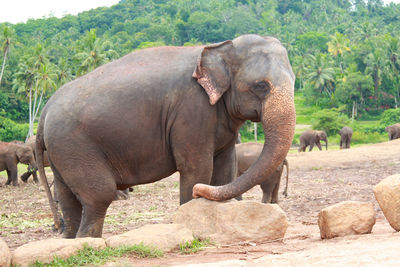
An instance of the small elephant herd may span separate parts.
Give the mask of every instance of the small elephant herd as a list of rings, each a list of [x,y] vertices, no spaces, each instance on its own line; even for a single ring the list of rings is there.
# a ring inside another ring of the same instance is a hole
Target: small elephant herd
[[[301,152],[305,152],[307,146],[311,152],[315,144],[321,151],[322,149],[320,141],[325,141],[326,151],[328,148],[328,139],[327,135],[325,131],[311,130],[307,130],[300,135],[299,139],[300,143],[298,151]],[[352,138],[353,132],[352,128],[348,127],[349,126],[345,126],[339,131],[340,139],[340,149],[346,149],[350,148],[350,143]],[[388,132],[389,140],[393,140],[399,138],[400,138],[400,123],[399,123],[385,127],[386,132]]]

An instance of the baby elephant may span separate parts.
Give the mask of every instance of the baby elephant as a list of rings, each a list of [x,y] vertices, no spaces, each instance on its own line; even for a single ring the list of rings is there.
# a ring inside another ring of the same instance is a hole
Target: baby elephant
[[[310,130],[303,132],[300,136],[300,146],[298,150],[300,152],[305,152],[307,146],[309,146],[309,151],[313,151],[312,150],[315,144],[321,151],[322,149],[320,142],[320,140],[325,141],[326,149],[327,151],[328,147],[328,143],[327,134],[323,131]]]
[[[340,144],[340,149],[345,149],[350,148],[350,144],[352,137],[353,132],[352,128],[348,127],[349,126],[345,126],[339,131],[340,137],[341,135]]]
[[[287,170],[286,181],[286,186],[283,195],[287,196],[288,182],[288,177],[289,173],[288,164],[287,160],[285,159],[267,180],[260,184],[261,188],[263,192],[262,203],[279,203],[278,195],[281,177],[283,171],[283,167],[285,164]],[[263,144],[259,143],[250,142],[248,143],[236,144],[235,148],[236,148],[237,174],[238,177],[243,174],[258,158],[263,148]],[[239,196],[238,200],[242,200]]]
[[[8,178],[6,185],[9,185],[12,181],[12,185],[14,186],[18,185],[17,174],[17,163],[23,163],[29,165],[29,169],[37,170],[37,166],[34,157],[33,152],[31,147],[24,145],[4,142],[0,142],[0,171],[6,170]]]
[[[389,140],[392,140],[400,138],[400,123],[396,123],[396,124],[388,126],[384,129],[388,132]]]

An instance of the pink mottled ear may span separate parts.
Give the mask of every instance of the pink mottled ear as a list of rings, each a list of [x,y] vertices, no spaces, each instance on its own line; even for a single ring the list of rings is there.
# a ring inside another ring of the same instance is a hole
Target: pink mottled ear
[[[209,97],[210,104],[213,105],[217,102],[224,93],[224,92],[230,88],[230,74],[229,67],[225,59],[233,48],[232,41],[226,41],[224,42],[215,44],[204,47],[202,52],[198,59],[196,67],[192,76],[196,79],[199,84],[204,88],[206,92]]]

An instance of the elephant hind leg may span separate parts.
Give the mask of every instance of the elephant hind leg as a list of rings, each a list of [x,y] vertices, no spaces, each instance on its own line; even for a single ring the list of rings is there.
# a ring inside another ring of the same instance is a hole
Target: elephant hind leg
[[[98,153],[97,146],[80,135],[80,140],[77,138],[73,140],[64,140],[69,146],[53,148],[47,147],[49,158],[52,168],[57,174],[57,195],[65,220],[65,225],[67,232],[63,237],[101,237],[106,213],[109,206],[115,198],[117,194],[117,188],[113,171],[103,155]],[[81,148],[84,143],[84,149]],[[75,155],[72,157],[67,155]]]
[[[63,214],[64,224],[63,238],[75,238],[79,228],[81,222],[82,210],[82,206],[76,197],[72,192],[60,179],[61,178],[58,173],[53,170],[54,175],[55,187],[55,199],[60,205],[61,210]]]

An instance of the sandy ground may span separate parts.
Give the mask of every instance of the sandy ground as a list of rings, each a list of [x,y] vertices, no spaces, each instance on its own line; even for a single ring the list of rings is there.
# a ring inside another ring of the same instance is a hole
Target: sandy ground
[[[208,248],[195,254],[183,255],[178,251],[166,254],[160,259],[140,259],[129,257],[119,259],[116,265],[151,266],[168,266],[179,265],[212,263],[211,267],[216,266],[215,262],[230,260],[225,266],[263,266],[272,265],[297,266],[301,265],[350,266],[400,266],[400,256],[397,252],[400,242],[400,234],[394,231],[386,221],[373,195],[372,188],[381,180],[392,174],[400,173],[400,140],[337,151],[318,151],[288,154],[290,168],[289,187],[289,194],[287,198],[282,197],[279,204],[288,216],[289,226],[284,239],[280,241],[260,244],[250,243],[233,244]],[[51,230],[51,216],[44,190],[31,181],[16,188],[4,186],[6,178],[0,177],[0,224],[0,237],[7,242],[11,250],[30,241],[60,236]],[[178,209],[179,173],[174,175],[155,183],[136,187],[129,200],[114,202],[109,208],[104,228],[104,237],[124,232],[148,223],[172,223],[172,215]],[[336,238],[329,240],[320,240],[317,217],[320,210],[325,207],[346,200],[366,201],[374,203],[377,214],[377,221],[371,234]],[[262,193],[258,186],[244,194],[244,199],[260,200]]]

